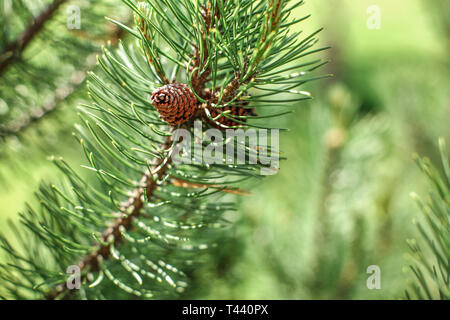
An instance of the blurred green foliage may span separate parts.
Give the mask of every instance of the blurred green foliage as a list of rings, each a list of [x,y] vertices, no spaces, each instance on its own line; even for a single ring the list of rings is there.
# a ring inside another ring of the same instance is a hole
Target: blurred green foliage
[[[19,0],[15,1],[4,0],[0,5],[0,140],[20,132],[66,103],[74,104],[73,95],[83,96],[85,90],[78,91],[85,78],[86,71],[92,69],[96,62],[95,57],[101,46],[108,40],[116,42],[124,32],[104,19],[105,13],[124,18],[124,11],[115,9],[115,0],[102,0],[94,4],[88,0],[74,2],[66,0],[45,0],[39,1]]]
[[[257,188],[253,195],[242,200],[243,214],[238,216],[234,242],[224,243],[218,254],[222,257],[211,269],[198,271],[198,280],[204,285],[191,296],[225,299],[373,299],[404,298],[404,291],[412,275],[407,271],[409,263],[406,239],[418,234],[411,220],[420,213],[409,196],[410,191],[420,192],[428,189],[426,180],[410,156],[415,152],[428,156],[439,163],[438,136],[449,138],[450,95],[449,61],[445,42],[429,3],[418,1],[311,1],[306,5],[314,12],[311,21],[325,26],[321,41],[334,47],[327,53],[331,61],[327,68],[336,75],[327,82],[312,88],[316,100],[308,105],[298,105],[295,117],[288,118],[283,125],[293,129],[282,137],[282,150],[286,150],[287,161],[281,164],[281,172]],[[375,264],[381,269],[381,290],[368,290],[366,283],[369,275],[366,268]],[[367,29],[367,8],[375,2],[380,7],[381,29]]]
[[[305,34],[325,25],[321,36],[323,45],[332,45],[333,49],[325,53],[331,61],[326,67],[335,77],[309,87],[315,98],[312,102],[292,106],[297,113],[276,123],[292,129],[281,136],[281,148],[288,160],[281,163],[280,172],[254,188],[251,196],[241,198],[241,211],[228,217],[236,223],[223,243],[219,243],[213,258],[193,275],[196,284],[183,295],[187,298],[241,299],[371,299],[402,298],[411,274],[406,271],[407,238],[416,237],[418,232],[411,221],[420,213],[409,195],[411,191],[421,193],[428,188],[426,179],[414,164],[411,155],[416,152],[439,162],[437,143],[439,135],[450,141],[449,119],[450,111],[448,39],[448,10],[439,10],[422,0],[377,1],[328,0],[310,1],[298,10],[300,15],[312,11]],[[51,154],[62,155],[73,164],[81,162],[81,152],[73,141],[70,132],[75,113],[74,108],[66,108],[55,115],[56,119],[29,131],[20,138],[11,138],[0,145],[0,227],[3,232],[7,219],[16,219],[16,213],[23,208],[25,201],[33,203],[33,193],[42,179],[51,180],[58,176],[56,169],[45,158]],[[367,269],[372,264],[381,268],[381,290],[369,290],[366,285]],[[367,28],[367,8],[375,3],[380,9],[381,29]]]

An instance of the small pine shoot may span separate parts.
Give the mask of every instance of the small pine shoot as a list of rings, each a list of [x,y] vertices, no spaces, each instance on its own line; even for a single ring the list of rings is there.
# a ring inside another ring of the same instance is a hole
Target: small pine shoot
[[[414,278],[410,287],[406,292],[407,299],[415,299],[446,300],[450,299],[450,181],[450,167],[444,139],[440,139],[439,143],[442,162],[442,172],[433,166],[428,159],[417,159],[417,163],[430,182],[433,189],[424,200],[415,194],[411,195],[416,201],[422,212],[422,220],[415,222],[421,236],[420,240],[411,239],[408,242],[414,261],[410,266]]]

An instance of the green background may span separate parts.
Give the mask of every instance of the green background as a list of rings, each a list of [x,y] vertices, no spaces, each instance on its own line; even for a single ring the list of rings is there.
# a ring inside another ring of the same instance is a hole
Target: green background
[[[416,153],[438,161],[437,142],[440,135],[450,142],[449,48],[448,11],[438,9],[437,1],[403,0],[310,0],[296,11],[299,17],[312,12],[311,18],[299,25],[307,35],[323,25],[320,44],[334,47],[321,55],[331,62],[321,69],[321,73],[333,73],[333,77],[308,86],[314,97],[312,101],[287,107],[296,110],[293,115],[280,119],[275,123],[291,129],[281,135],[281,149],[288,160],[282,162],[279,173],[252,187],[251,195],[239,198],[240,210],[228,215],[235,225],[195,274],[193,286],[185,293],[184,298],[241,299],[375,299],[402,298],[410,275],[406,270],[409,263],[406,239],[418,237],[412,220],[419,216],[419,210],[409,196],[412,191],[424,195],[430,187],[411,156]],[[0,230],[8,234],[7,219],[15,220],[26,203],[34,204],[33,195],[41,181],[57,180],[60,174],[46,158],[51,155],[62,156],[77,168],[84,160],[81,150],[71,135],[77,101],[71,102],[46,121],[17,138],[11,138],[0,144]],[[381,290],[369,290],[366,285],[367,269],[372,264],[381,268]],[[369,29],[367,9],[371,4],[380,7],[381,29]]]

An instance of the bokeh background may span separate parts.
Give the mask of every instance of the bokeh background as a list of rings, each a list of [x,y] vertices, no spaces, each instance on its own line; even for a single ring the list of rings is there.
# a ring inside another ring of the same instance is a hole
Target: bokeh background
[[[194,285],[185,293],[184,298],[207,299],[377,299],[402,298],[411,276],[407,271],[409,263],[406,240],[419,236],[412,220],[421,213],[409,196],[412,191],[425,195],[430,186],[412,159],[416,153],[438,162],[438,137],[444,137],[450,143],[450,0],[310,0],[295,12],[299,17],[311,13],[311,17],[299,26],[306,35],[322,27],[320,45],[333,47],[321,55],[331,61],[319,71],[323,74],[334,74],[328,79],[315,82],[307,87],[315,97],[311,101],[287,107],[296,110],[293,115],[275,121],[291,130],[281,135],[281,149],[288,160],[282,162],[280,172],[255,185],[250,196],[238,198],[240,210],[230,215],[235,224],[193,278]],[[33,195],[41,181],[58,181],[59,173],[47,158],[52,155],[61,156],[77,168],[85,159],[71,133],[76,117],[76,105],[86,99],[82,83],[77,94],[71,96],[49,115],[17,133],[6,134],[0,141],[0,230],[8,235],[8,220],[15,221],[26,204],[36,205]],[[381,290],[369,290],[366,285],[367,269],[372,264],[381,268]],[[57,68],[72,64],[75,71],[80,69],[75,59],[55,59],[53,65]],[[0,113],[6,114],[8,106],[5,97],[0,97]],[[3,80],[0,84],[5,93],[10,83]],[[379,9],[379,28],[373,26]],[[105,15],[118,16],[110,7]],[[96,53],[94,47],[85,55]],[[21,87],[13,87],[20,93]],[[38,91],[34,99],[41,97]],[[45,54],[41,59],[48,62]]]

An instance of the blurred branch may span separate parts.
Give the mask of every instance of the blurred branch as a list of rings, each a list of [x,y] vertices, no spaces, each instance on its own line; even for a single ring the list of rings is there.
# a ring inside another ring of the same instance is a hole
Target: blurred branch
[[[46,22],[52,18],[52,17],[62,4],[68,1],[66,0],[54,0],[54,2],[45,8],[40,15],[35,18],[29,25],[24,32],[20,35],[18,39],[6,45],[5,49],[0,55],[1,58],[0,63],[0,77],[10,65],[19,59],[22,53],[36,36],[43,28]]]
[[[52,114],[55,111],[61,106],[61,103],[71,96],[84,81],[86,77],[85,72],[94,64],[90,64],[89,67],[84,68],[84,72],[77,72],[74,76],[71,84],[61,86],[56,89],[55,95],[50,102],[35,108],[28,113],[24,115],[20,119],[16,119],[10,122],[6,128],[0,128],[0,138],[4,139],[11,136],[16,136],[22,133],[27,129],[39,122],[48,115]]]
[[[16,136],[22,133],[26,130],[39,122],[47,116],[53,113],[60,108],[61,104],[73,94],[74,94],[83,83],[86,78],[86,74],[96,63],[96,58],[92,59],[92,55],[87,57],[84,67],[79,71],[72,74],[70,83],[59,86],[55,91],[55,94],[51,100],[51,101],[43,105],[32,109],[31,111],[20,118],[10,122],[6,127],[0,127],[0,140],[12,136]],[[115,45],[125,34],[125,30],[113,24],[113,28],[108,38],[96,38],[96,42],[102,40],[105,42],[110,41]]]
[[[325,146],[324,155],[325,163],[323,169],[323,174],[321,184],[321,190],[318,199],[316,216],[317,218],[317,225],[314,234],[315,251],[317,253],[313,261],[313,268],[322,271],[317,273],[322,275],[328,258],[326,248],[329,243],[333,241],[330,236],[329,205],[330,198],[333,192],[335,181],[334,173],[339,169],[342,150],[345,146],[346,134],[344,129],[335,124],[327,130],[324,141]],[[317,296],[323,286],[323,281],[327,281],[319,276],[311,279],[309,286],[312,293]]]
[[[428,1],[424,1],[425,5],[426,5],[428,10],[432,13],[433,17],[433,25],[435,25],[439,28],[442,33],[446,45],[446,49],[450,49],[450,2],[447,0],[436,0],[432,2]]]

